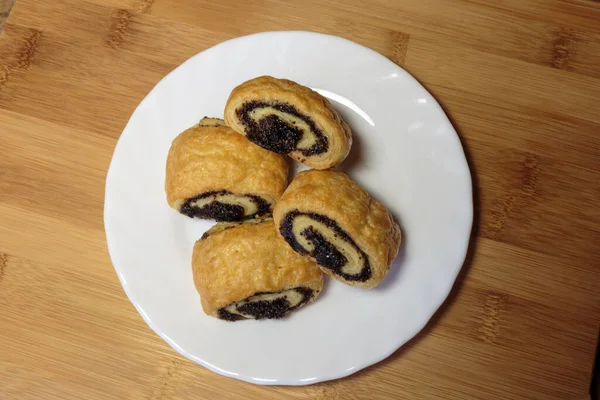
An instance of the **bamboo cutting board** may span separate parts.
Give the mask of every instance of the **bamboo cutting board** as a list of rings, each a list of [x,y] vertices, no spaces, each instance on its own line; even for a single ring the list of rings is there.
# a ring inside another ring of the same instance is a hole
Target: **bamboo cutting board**
[[[49,1],[17,0],[0,39],[0,399],[388,399],[587,399],[600,318],[600,3],[590,0],[470,0],[355,0],[261,1],[155,0],[65,0]],[[181,357],[148,328],[124,294],[107,254],[102,219],[105,176],[115,144],[133,109],[163,76],[194,54],[229,38],[265,30],[308,30],[339,35],[375,49],[412,73],[442,104],[460,134],[471,165],[475,189],[476,219],[468,258],[452,294],[424,331],[385,361],[345,379],[304,387],[260,387],[219,376]]]

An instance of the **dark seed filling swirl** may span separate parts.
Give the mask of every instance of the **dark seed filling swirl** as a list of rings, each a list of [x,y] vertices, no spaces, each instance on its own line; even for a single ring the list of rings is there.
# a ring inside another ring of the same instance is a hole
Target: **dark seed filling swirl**
[[[298,112],[294,106],[286,103],[258,101],[251,101],[245,103],[236,110],[237,117],[241,120],[246,127],[246,135],[249,140],[266,149],[281,154],[286,154],[296,150],[305,156],[317,155],[328,151],[328,139],[316,125],[312,119]],[[307,124],[315,138],[315,142],[310,148],[304,149],[297,148],[299,142],[305,133],[299,127],[295,126],[273,114],[267,115],[256,121],[250,115],[253,110],[270,107],[280,112],[291,115],[298,118]]]
[[[353,239],[333,220],[323,215],[314,213],[302,213],[298,211],[292,211],[286,215],[280,225],[280,231],[283,237],[294,250],[301,254],[308,254],[314,258],[319,265],[332,271],[337,275],[348,281],[353,281],[364,282],[371,278],[372,272],[367,255],[358,247]],[[349,262],[348,258],[332,243],[325,238],[321,232],[311,226],[304,229],[300,233],[308,242],[312,243],[314,249],[311,252],[302,246],[294,234],[293,229],[294,219],[300,216],[307,216],[311,219],[324,225],[333,231],[337,240],[345,241],[353,247],[357,253],[361,255],[364,262],[358,274],[348,274],[343,271],[344,266]]]
[[[247,194],[238,196],[240,198],[245,197],[255,206],[256,212],[247,215],[244,206],[237,204],[231,204],[219,200],[219,198],[228,195],[233,195],[233,193],[226,191],[210,191],[186,200],[180,210],[181,213],[192,218],[195,217],[206,219],[213,219],[219,221],[238,221],[248,219],[267,214],[271,212],[271,205],[260,196]],[[199,200],[211,198],[215,199],[199,207],[196,204]]]
[[[280,319],[286,316],[290,312],[298,308],[308,302],[312,297],[314,292],[313,289],[306,287],[298,287],[281,292],[260,292],[239,302],[233,304],[222,308],[217,311],[217,318],[229,321],[236,321],[246,319]],[[291,291],[295,292],[301,296],[301,300],[292,305],[286,294]],[[276,297],[270,300],[261,300],[261,297],[270,296],[279,294],[283,297]]]

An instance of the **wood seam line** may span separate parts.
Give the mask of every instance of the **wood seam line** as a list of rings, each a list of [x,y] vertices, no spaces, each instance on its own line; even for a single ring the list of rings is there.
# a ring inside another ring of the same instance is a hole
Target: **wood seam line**
[[[567,70],[569,71],[573,69],[569,64],[570,59],[575,50],[575,47],[578,39],[573,29],[567,28],[560,28],[556,34],[556,36],[552,43],[552,51],[550,63],[550,66],[557,69]]]
[[[0,253],[0,283],[1,283],[5,274],[5,270],[7,265],[8,259],[8,258],[7,254],[3,253]]]
[[[481,319],[481,324],[478,329],[477,334],[477,338],[488,343],[493,343],[496,339],[498,334],[500,321],[507,299],[507,295],[493,292],[489,292],[484,301],[483,315]]]
[[[27,71],[30,67],[32,63],[42,35],[41,31],[35,29],[29,28],[29,35],[25,37],[23,45],[17,52],[16,56],[16,61],[7,65],[0,65],[0,91],[4,87],[9,80],[12,73],[16,70]]]
[[[136,10],[137,12],[146,14],[150,13],[151,9],[154,4],[154,0],[140,0],[140,2],[137,7]]]
[[[179,368],[178,368],[181,363],[180,359],[172,359],[169,364],[166,372],[161,379],[161,383],[154,391],[152,395],[151,400],[165,400],[171,398],[175,388],[177,377],[178,379]]]
[[[129,29],[131,22],[132,16],[133,16],[131,11],[124,9],[118,9],[113,12],[110,23],[109,30],[105,42],[108,47],[115,49],[119,48],[123,44],[124,38]]]
[[[410,37],[410,35],[402,32],[396,31],[392,31],[392,45],[391,60],[402,67],[405,63]]]

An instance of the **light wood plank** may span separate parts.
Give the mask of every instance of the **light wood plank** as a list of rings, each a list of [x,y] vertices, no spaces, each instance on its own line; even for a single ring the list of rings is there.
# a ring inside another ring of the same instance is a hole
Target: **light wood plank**
[[[0,341],[0,399],[187,399],[198,398],[221,399],[582,399],[587,397],[600,322],[600,268],[600,207],[600,135],[600,3],[586,0],[497,0],[427,0],[419,1],[309,0],[303,3],[280,0],[243,1],[173,0],[62,0],[54,2],[18,0],[0,39]],[[258,387],[217,375],[179,356],[146,325],[125,295],[108,257],[102,220],[105,175],[118,136],[138,103],[163,76],[194,54],[227,39],[260,31],[306,29],[343,36],[376,50],[411,72],[440,101],[459,133],[469,159],[475,185],[476,217],[471,253],[450,298],[421,333],[389,358],[348,378],[304,387]]]

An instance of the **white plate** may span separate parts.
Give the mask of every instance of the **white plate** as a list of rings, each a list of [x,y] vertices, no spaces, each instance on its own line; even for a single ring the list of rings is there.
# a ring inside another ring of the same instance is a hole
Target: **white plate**
[[[344,377],[387,357],[421,330],[449,293],[465,259],[472,223],[472,193],[470,173],[458,136],[438,104],[426,90],[404,70],[376,52],[342,38],[306,32],[268,32],[233,39],[195,55],[161,80],[136,109],[118,141],[107,176],[104,220],[110,256],[127,295],[149,326],[182,355],[220,374],[259,384],[303,385]],[[192,281],[191,256],[193,244],[212,223],[184,217],[167,206],[164,189],[166,155],[173,137],[205,116],[221,117],[230,90],[245,80],[264,74],[290,79],[316,89],[333,103],[353,129],[355,141],[348,160],[340,167],[391,210],[401,223],[405,243],[384,283],[371,291],[349,287],[329,279],[319,300],[282,320],[225,322],[204,315]]]

